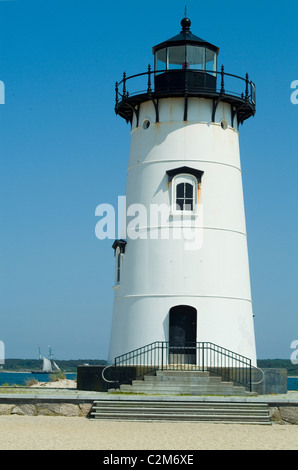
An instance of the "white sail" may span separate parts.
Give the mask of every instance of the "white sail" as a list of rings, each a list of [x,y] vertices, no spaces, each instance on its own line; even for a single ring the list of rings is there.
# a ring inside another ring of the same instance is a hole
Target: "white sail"
[[[59,371],[60,371],[60,369],[58,365],[53,361],[53,369]]]
[[[51,361],[48,359],[44,357],[43,360],[43,372],[52,372],[52,368]]]

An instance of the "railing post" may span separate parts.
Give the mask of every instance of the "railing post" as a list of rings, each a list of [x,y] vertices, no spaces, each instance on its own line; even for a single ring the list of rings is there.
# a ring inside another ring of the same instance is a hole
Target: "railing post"
[[[122,99],[125,99],[126,91],[126,74],[127,73],[123,72],[123,95]]]
[[[245,98],[247,102],[249,99],[249,76],[247,72],[246,77],[246,87]]]
[[[148,68],[148,84],[147,93],[150,94],[151,94],[152,90],[151,85],[151,66],[149,63]]]
[[[224,82],[224,65],[222,65],[221,68],[221,88],[220,93],[223,94],[225,93]]]
[[[162,358],[161,365],[161,369],[163,372],[163,357],[164,351],[163,350],[164,344],[162,341],[162,356],[161,360]]]
[[[112,378],[116,385],[116,371],[117,362],[117,358],[115,358],[114,361],[114,368],[112,370]],[[117,388],[116,386],[114,387]]]
[[[115,87],[116,97],[115,99],[116,103],[116,107],[118,106],[119,100],[119,95],[118,97],[119,89],[118,91],[119,86],[118,82],[116,82]]]
[[[202,345],[203,343],[202,352],[202,360],[203,372],[205,371],[204,362],[205,343],[203,341]]]
[[[250,82],[250,89],[251,97],[251,101],[255,104],[256,99],[255,92],[255,84],[252,82]]]

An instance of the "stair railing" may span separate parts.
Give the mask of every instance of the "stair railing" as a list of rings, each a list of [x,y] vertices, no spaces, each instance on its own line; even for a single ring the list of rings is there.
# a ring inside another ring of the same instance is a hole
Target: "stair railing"
[[[111,370],[113,377],[114,387],[119,388],[121,384],[129,383],[133,380],[152,374],[159,370],[163,371],[167,370],[180,371],[206,371],[220,376],[224,379],[244,386],[251,392],[252,378],[252,370],[251,359],[212,343],[208,342],[184,343],[177,343],[173,344],[168,342],[157,341],[119,356],[115,358],[114,366]]]

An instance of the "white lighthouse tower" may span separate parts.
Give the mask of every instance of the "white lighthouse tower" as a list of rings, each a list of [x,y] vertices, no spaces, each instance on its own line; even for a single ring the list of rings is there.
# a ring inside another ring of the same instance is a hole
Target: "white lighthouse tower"
[[[109,354],[109,360],[112,364],[116,357],[159,341],[170,348],[179,344],[183,353],[183,346],[201,343],[213,344],[250,359],[252,365],[256,365],[256,355],[241,169],[239,149],[239,129],[241,124],[255,114],[255,87],[248,77],[242,78],[226,73],[223,67],[217,68],[218,48],[191,33],[191,22],[187,17],[181,21],[182,30],[178,35],[154,47],[154,69],[149,66],[146,72],[130,77],[123,76],[123,80],[116,84],[116,113],[131,124],[131,139],[127,178],[125,214],[121,237],[114,242],[115,262],[114,306]],[[196,363],[195,351],[191,357],[190,362]]]

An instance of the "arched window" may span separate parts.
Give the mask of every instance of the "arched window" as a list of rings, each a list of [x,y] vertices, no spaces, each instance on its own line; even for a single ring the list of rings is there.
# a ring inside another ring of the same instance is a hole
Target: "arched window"
[[[115,286],[119,286],[120,285],[121,275],[121,271],[123,260],[123,256],[125,252],[125,248],[127,243],[125,240],[115,240],[112,247],[114,249],[115,259]]]
[[[193,211],[194,205],[194,189],[193,185],[189,182],[181,182],[176,185],[176,210],[188,210]]]
[[[172,215],[179,215],[183,214],[196,215],[199,201],[199,191],[201,187],[201,182],[204,172],[195,168],[191,168],[187,166],[183,166],[181,167],[172,169],[167,171],[171,190],[171,196]]]
[[[173,195],[172,193],[173,202],[172,206],[173,213],[181,213],[181,212],[190,214],[195,212],[196,207],[197,203],[197,189],[198,185],[197,180],[194,176],[187,174],[179,174],[173,178]]]
[[[115,255],[116,260],[115,271],[115,281],[116,285],[119,285],[120,283],[121,264],[121,254],[120,249],[121,248],[117,247]]]
[[[167,172],[171,189],[171,198],[172,214],[181,215],[183,214],[196,215],[199,197],[199,190],[201,186],[201,180],[204,173],[203,171],[185,166],[166,171]]]

